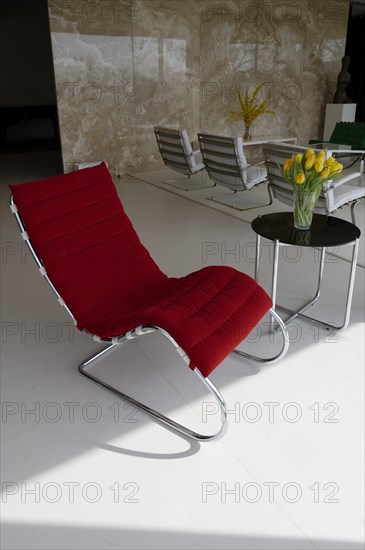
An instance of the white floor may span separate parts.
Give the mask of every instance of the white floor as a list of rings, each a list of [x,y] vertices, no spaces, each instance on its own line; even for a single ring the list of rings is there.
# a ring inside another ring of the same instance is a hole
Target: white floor
[[[292,342],[285,360],[267,367],[229,357],[210,377],[223,393],[230,411],[228,432],[222,440],[201,445],[175,435],[78,374],[77,364],[97,348],[74,329],[64,309],[60,307],[21,245],[19,233],[7,205],[8,190],[4,184],[1,189],[3,294],[2,299],[2,548],[7,549],[268,549],[359,549],[363,547],[364,319],[364,269],[358,266],[350,326],[334,334],[299,320],[288,326]],[[119,195],[140,236],[161,268],[174,277],[210,264],[229,264],[253,276],[253,245],[255,237],[249,223],[138,180],[117,181]],[[116,352],[94,368],[126,392],[200,431],[213,431],[220,422],[207,393],[170,347],[156,335],[148,335]],[[294,306],[301,303],[315,291],[318,258],[315,250],[299,249],[293,257],[287,248],[280,267],[279,290],[280,300]],[[312,312],[325,320],[340,323],[350,263],[331,256],[326,264],[323,296]],[[268,355],[280,346],[279,338],[267,338],[263,324],[243,345],[254,353]],[[263,247],[262,285],[269,291],[270,267],[270,246]],[[17,179],[13,173],[5,183]],[[275,203],[271,211],[282,209]]]

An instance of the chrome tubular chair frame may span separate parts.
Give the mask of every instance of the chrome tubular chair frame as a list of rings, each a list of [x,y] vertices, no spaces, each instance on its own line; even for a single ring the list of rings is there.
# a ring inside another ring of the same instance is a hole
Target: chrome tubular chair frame
[[[245,156],[242,139],[241,137],[233,138],[202,133],[198,133],[198,139],[202,155],[209,177],[213,182],[230,190],[232,193],[208,197],[208,199],[220,204],[242,211],[251,210],[271,205],[273,201],[271,192],[268,186],[269,202],[252,206],[248,206],[244,202],[248,197],[242,193],[263,184],[267,184],[267,176],[265,166],[265,161],[248,164]]]
[[[232,190],[232,194],[227,194],[208,197],[208,199],[219,204],[233,208],[242,212],[252,210],[269,206],[273,203],[273,195],[269,185],[267,185],[267,189],[269,197],[269,202],[249,207],[242,207],[242,199],[244,198],[242,190]],[[262,185],[267,183],[267,181],[263,181],[254,186],[257,188]],[[263,164],[263,161],[258,163],[249,165],[252,166]]]
[[[130,331],[125,335],[113,339],[112,343],[105,340],[100,340],[109,343],[109,345],[86,360],[79,365],[79,370],[81,373],[119,397],[130,403],[140,409],[159,422],[186,436],[199,441],[209,441],[217,439],[223,436],[227,428],[227,416],[226,405],[221,394],[214,384],[210,381],[208,377],[204,377],[196,367],[193,371],[208,389],[218,403],[221,413],[221,427],[217,433],[210,435],[206,435],[200,434],[180,424],[133,398],[123,393],[114,387],[108,384],[88,371],[88,366],[103,355],[105,353],[114,349],[121,344],[148,333],[157,331],[164,335],[173,345],[177,353],[183,358],[186,363],[189,363],[189,359],[182,349],[171,336],[170,334],[160,327],[154,326],[142,325]]]
[[[130,403],[143,411],[157,421],[169,427],[176,432],[199,441],[208,441],[215,440],[223,436],[227,428],[227,412],[225,402],[220,392],[208,377],[204,377],[198,368],[194,368],[194,372],[211,393],[219,405],[221,413],[221,426],[217,433],[209,435],[200,434],[180,424],[142,403],[120,391],[89,372],[88,367],[95,361],[100,358],[106,353],[113,350],[119,345],[145,334],[158,331],[171,342],[179,356],[189,365],[190,361],[188,356],[169,333],[161,327],[153,325],[141,325],[123,335],[107,339],[102,339],[96,335],[91,335],[95,342],[109,344],[103,349],[98,351],[79,365],[80,373],[102,386],[120,398]],[[48,276],[44,266],[34,249],[27,233],[12,196],[10,196],[10,207],[17,221],[23,239],[29,248],[41,274],[45,279],[55,294],[60,305],[64,307],[73,320],[74,324],[77,324],[76,320]],[[238,350],[231,352],[251,360],[264,363],[276,361],[284,357],[287,352],[289,343],[289,335],[284,323],[274,310],[270,308],[270,313],[278,323],[283,335],[283,345],[281,350],[276,356],[267,359],[254,356]]]
[[[99,342],[104,342],[109,344],[106,348],[96,353],[79,365],[79,369],[81,373],[119,397],[130,403],[140,409],[159,422],[186,436],[199,441],[210,441],[215,440],[223,436],[227,428],[227,413],[225,401],[219,391],[209,378],[202,375],[198,368],[194,368],[194,372],[213,395],[220,408],[221,416],[221,427],[217,433],[210,435],[206,435],[200,434],[176,422],[144,404],[125,394],[89,372],[87,367],[96,360],[109,351],[116,348],[116,346],[148,333],[158,331],[172,343],[177,353],[188,365],[190,361],[187,355],[166,330],[154,325],[142,325],[119,337],[113,338],[111,342],[108,340],[103,340],[97,337],[92,337]],[[278,323],[283,335],[283,346],[279,353],[273,357],[269,358],[260,358],[238,350],[231,352],[253,361],[264,363],[272,363],[282,358],[287,352],[289,344],[289,335],[284,323],[274,310],[270,308],[270,313]]]
[[[208,178],[203,176],[204,163],[202,162],[200,150],[193,150],[186,131],[157,126],[154,129],[155,136],[160,154],[165,165],[169,168],[185,176],[178,179],[167,179],[162,182],[185,191],[190,191],[204,189],[214,186],[210,181],[208,184]],[[190,176],[200,173],[201,177],[200,181],[190,180]]]
[[[261,358],[236,349],[231,353],[233,353],[250,360],[261,363],[273,363],[278,361],[283,358],[286,354],[288,350],[290,341],[289,340],[289,334],[285,324],[281,318],[276,312],[274,308],[270,308],[269,312],[270,314],[270,324],[272,324],[275,320],[278,324],[278,326],[281,331],[283,339],[283,344],[280,352],[273,356],[268,358]]]
[[[343,206],[350,206],[350,208],[351,220],[354,225],[356,225],[355,208],[358,203],[364,201],[365,199],[363,198],[361,198],[361,199],[350,202]],[[339,210],[340,210],[344,207],[340,207]]]

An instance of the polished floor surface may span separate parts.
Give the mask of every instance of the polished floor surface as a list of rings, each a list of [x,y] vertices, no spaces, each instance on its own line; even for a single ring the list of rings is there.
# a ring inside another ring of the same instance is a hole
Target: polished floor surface
[[[358,266],[350,324],[346,331],[329,332],[314,324],[297,320],[289,326],[291,345],[286,358],[267,367],[229,356],[211,377],[225,397],[229,411],[229,429],[223,440],[199,445],[176,435],[81,376],[76,366],[98,347],[77,331],[40,276],[23,245],[9,209],[7,183],[20,180],[15,170],[7,172],[1,191],[2,249],[2,497],[2,548],[7,549],[279,549],[362,549],[363,518],[364,350],[364,268]],[[142,240],[163,270],[174,277],[211,264],[228,264],[253,276],[254,234],[248,219],[238,219],[135,178],[116,181],[119,195]],[[119,349],[93,369],[129,394],[185,424],[207,432],[215,430],[220,420],[209,395],[166,342],[156,335],[148,335]],[[318,250],[285,247],[279,264],[279,300],[295,308],[314,293],[317,278]],[[326,259],[323,293],[312,314],[334,323],[341,323],[350,262],[333,255]],[[266,356],[280,347],[279,335],[268,335],[266,318],[241,347]],[[262,249],[262,285],[269,291],[272,251],[267,241]],[[283,209],[274,203],[271,211]]]

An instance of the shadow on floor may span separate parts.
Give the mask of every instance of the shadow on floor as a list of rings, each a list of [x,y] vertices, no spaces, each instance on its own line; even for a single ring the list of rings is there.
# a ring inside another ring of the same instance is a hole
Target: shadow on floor
[[[312,540],[306,539],[257,537],[253,536],[246,537],[229,535],[179,532],[174,531],[142,530],[127,529],[129,530],[88,527],[70,527],[64,526],[15,523],[4,525],[2,530],[3,550],[40,549],[59,550],[62,543],[62,548],[84,549],[96,549],[101,550],[109,548],[140,549],[150,548],[163,549],[195,549],[226,550],[230,549],[245,550],[298,550],[311,549],[344,550],[359,550],[364,547],[361,543],[333,540]]]

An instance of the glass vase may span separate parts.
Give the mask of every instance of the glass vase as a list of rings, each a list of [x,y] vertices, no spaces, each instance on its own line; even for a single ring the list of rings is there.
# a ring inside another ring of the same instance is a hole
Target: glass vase
[[[316,194],[313,192],[307,192],[298,190],[294,190],[294,227],[299,230],[309,230],[311,226],[316,200]]]
[[[252,139],[252,137],[250,133],[250,125],[246,124],[245,125],[245,130],[244,137],[244,141],[247,141]]]

